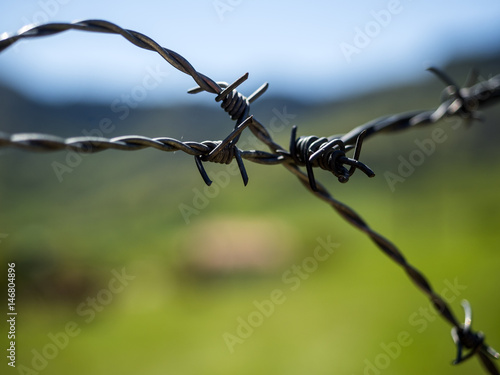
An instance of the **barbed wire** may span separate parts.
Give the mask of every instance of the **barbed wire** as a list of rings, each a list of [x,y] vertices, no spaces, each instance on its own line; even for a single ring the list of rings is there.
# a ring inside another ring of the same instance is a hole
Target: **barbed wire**
[[[390,241],[375,231],[351,208],[333,197],[324,186],[315,180],[313,169],[317,167],[331,172],[343,183],[347,182],[357,168],[372,178],[375,172],[359,160],[362,144],[367,139],[375,134],[392,132],[434,124],[446,117],[458,117],[467,121],[482,119],[478,111],[487,105],[495,103],[500,97],[500,75],[477,83],[477,74],[473,71],[462,89],[445,73],[435,68],[430,68],[446,85],[442,102],[435,110],[422,110],[381,117],[357,127],[345,134],[328,137],[302,136],[296,138],[297,128],[293,126],[288,151],[274,141],[265,126],[250,114],[250,105],[266,91],[268,84],[264,84],[247,98],[235,89],[248,78],[248,72],[231,84],[216,82],[196,70],[184,57],[173,51],[162,47],[152,39],[138,32],[122,28],[110,22],[101,20],[87,20],[72,23],[52,23],[24,28],[14,35],[0,34],[0,53],[20,39],[52,35],[69,30],[119,34],[138,47],[157,52],[175,68],[192,77],[199,86],[187,92],[193,94],[204,91],[216,94],[216,100],[236,124],[233,130],[224,140],[196,142],[192,141],[184,142],[168,137],[152,138],[134,135],[111,138],[95,137],[81,137],[63,138],[52,135],[37,133],[26,133],[10,134],[0,132],[0,147],[13,147],[31,151],[55,151],[65,149],[83,153],[93,153],[110,149],[130,151],[152,148],[167,152],[180,151],[195,157],[196,165],[205,182],[210,186],[211,182],[204,168],[203,162],[229,164],[236,158],[245,186],[249,180],[242,159],[261,164],[281,164],[294,175],[312,194],[326,202],[344,219],[365,234],[387,255],[402,268],[413,283],[427,296],[443,319],[452,325],[452,337],[457,347],[457,356],[453,363],[458,364],[477,354],[485,369],[491,374],[500,374],[492,359],[500,359],[500,354],[485,343],[484,335],[480,332],[474,332],[471,327],[472,316],[470,304],[464,300],[465,320],[464,324],[459,323],[446,301],[436,292],[423,274],[408,262],[399,249]],[[268,147],[270,152],[255,150],[240,150],[237,145],[240,135],[248,127],[254,135]],[[352,159],[345,154],[352,150],[354,154]],[[301,170],[301,166],[306,166],[306,174]],[[470,351],[463,355],[463,349]]]

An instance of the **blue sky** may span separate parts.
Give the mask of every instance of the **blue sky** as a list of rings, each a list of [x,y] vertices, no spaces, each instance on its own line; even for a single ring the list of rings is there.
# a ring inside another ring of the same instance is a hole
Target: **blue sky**
[[[0,32],[12,33],[29,23],[91,19],[104,19],[150,36],[163,46],[179,53],[188,59],[196,69],[217,81],[232,81],[247,71],[251,77],[239,90],[247,95],[266,81],[270,83],[269,94],[294,94],[298,98],[325,99],[338,97],[347,92],[355,92],[426,77],[425,69],[429,64],[441,66],[454,57],[487,52],[500,49],[500,0],[452,1],[393,0],[385,1],[288,1],[242,0],[149,1],[43,0],[5,0],[0,3]],[[157,54],[139,49],[119,36],[70,31],[55,36],[33,39],[16,44],[0,54],[0,80],[30,95],[49,102],[89,100],[110,103],[115,99],[133,92],[147,80],[158,84],[149,85],[143,102],[154,104],[196,101],[185,91],[195,85],[193,80],[164,62]]]

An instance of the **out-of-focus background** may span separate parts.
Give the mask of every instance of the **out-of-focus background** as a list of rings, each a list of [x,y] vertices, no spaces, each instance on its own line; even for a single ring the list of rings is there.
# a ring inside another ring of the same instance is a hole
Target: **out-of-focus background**
[[[107,151],[86,156],[68,152],[34,153],[5,148],[0,150],[0,257],[5,291],[7,262],[16,262],[17,303],[16,370],[1,361],[2,373],[79,374],[414,374],[471,374],[481,370],[476,358],[456,367],[450,364],[456,353],[447,326],[404,274],[365,237],[309,193],[283,167],[246,164],[251,181],[246,188],[232,167],[211,164],[206,166],[215,181],[211,188],[206,188],[190,156],[180,153]],[[201,72],[218,81],[231,82],[248,70],[251,78],[238,89],[248,95],[265,81],[271,83],[268,92],[252,106],[252,112],[263,124],[271,126],[276,140],[287,147],[292,124],[298,125],[298,135],[337,135],[382,115],[438,107],[443,83],[424,70],[431,65],[440,67],[462,84],[473,67],[486,79],[500,73],[500,4],[496,1],[377,1],[339,2],[203,0],[191,2],[42,0],[0,3],[0,32],[13,33],[27,24],[102,18],[145,34],[187,58]],[[472,304],[475,329],[485,331],[488,343],[500,349],[499,258],[498,144],[500,105],[483,111],[486,121],[469,127],[459,121],[444,121],[434,126],[367,140],[360,158],[378,174],[373,180],[358,172],[345,186],[324,171],[315,174],[340,200],[355,208],[373,228],[389,238],[449,301],[460,320],[464,314],[459,302],[466,297]],[[234,125],[208,94],[188,95],[186,90],[196,85],[191,78],[171,67],[156,54],[136,48],[119,36],[71,31],[54,36],[21,41],[0,54],[0,131],[10,133],[32,131],[66,136],[99,135],[110,137],[131,134],[199,141],[222,139]],[[240,147],[266,149],[245,132]],[[2,318],[2,350],[7,349],[7,326]],[[429,146],[423,159],[414,159],[421,144]],[[388,173],[398,174],[406,170],[397,182],[388,182]],[[433,136],[435,128],[441,128],[439,143]]]

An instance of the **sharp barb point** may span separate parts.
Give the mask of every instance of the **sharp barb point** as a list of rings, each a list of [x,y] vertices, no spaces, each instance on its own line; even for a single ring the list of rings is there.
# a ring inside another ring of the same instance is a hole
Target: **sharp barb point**
[[[205,168],[203,166],[201,158],[199,156],[195,156],[195,162],[198,169],[203,179],[207,186],[209,186],[213,183],[206,172]]]

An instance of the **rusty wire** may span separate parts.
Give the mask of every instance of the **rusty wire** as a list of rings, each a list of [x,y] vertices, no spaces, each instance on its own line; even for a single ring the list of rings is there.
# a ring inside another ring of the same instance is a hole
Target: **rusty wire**
[[[293,127],[288,151],[274,141],[264,125],[250,115],[250,104],[263,94],[267,88],[267,82],[247,98],[235,89],[248,78],[248,72],[231,84],[216,82],[196,70],[184,57],[173,51],[162,47],[152,39],[140,33],[122,28],[110,22],[99,20],[88,20],[74,23],[52,23],[26,28],[13,35],[1,34],[0,39],[0,53],[19,39],[51,35],[72,29],[93,32],[119,34],[138,47],[157,52],[175,68],[192,77],[199,87],[187,91],[192,94],[204,91],[218,95],[214,98],[236,123],[232,132],[223,141],[184,142],[168,137],[151,138],[134,135],[111,138],[91,137],[63,138],[51,135],[36,133],[7,134],[0,132],[0,147],[14,147],[32,151],[53,151],[66,149],[84,153],[92,153],[110,149],[133,151],[150,147],[163,151],[181,151],[194,156],[198,169],[207,185],[211,182],[203,166],[203,162],[230,164],[236,158],[245,185],[249,181],[242,159],[261,164],[281,164],[293,174],[312,194],[330,204],[340,216],[365,234],[387,255],[402,268],[417,287],[428,297],[443,319],[452,325],[452,337],[457,347],[457,356],[452,364],[458,364],[477,354],[486,371],[491,374],[500,374],[492,359],[500,359],[500,354],[485,343],[484,335],[480,332],[474,332],[471,327],[471,306],[464,300],[465,324],[459,323],[446,301],[436,292],[422,273],[410,264],[394,244],[372,229],[353,209],[334,198],[314,177],[313,168],[317,167],[331,172],[344,184],[358,168],[369,177],[374,177],[373,171],[359,160],[362,142],[375,134],[398,131],[433,124],[447,117],[459,117],[467,121],[481,119],[478,110],[489,104],[495,103],[500,97],[500,74],[476,84],[477,75],[472,74],[462,89],[445,73],[435,68],[428,69],[445,82],[444,98],[437,109],[410,112],[382,117],[355,128],[346,134],[332,137],[303,136],[296,138],[297,127]],[[246,151],[238,148],[237,143],[241,134],[248,127],[254,135],[268,147],[270,152],[255,150]],[[354,153],[352,158],[345,156],[352,149]],[[306,174],[301,170],[300,166],[306,166]],[[464,355],[462,349],[468,349],[468,353]]]

